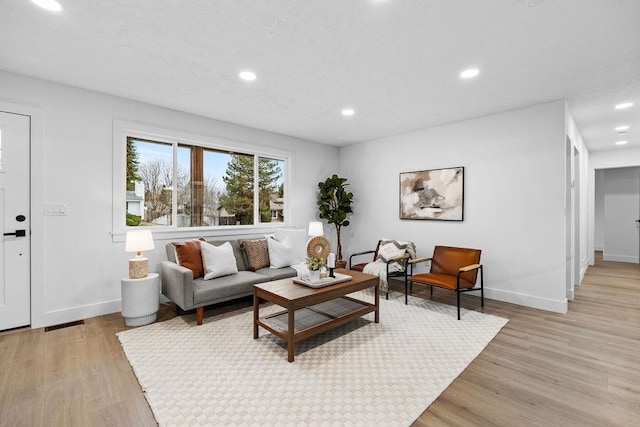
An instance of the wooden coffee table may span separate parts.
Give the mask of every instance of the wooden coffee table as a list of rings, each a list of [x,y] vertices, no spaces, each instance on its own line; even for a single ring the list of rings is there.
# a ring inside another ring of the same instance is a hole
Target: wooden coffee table
[[[375,323],[379,323],[379,296],[378,277],[355,271],[339,269],[335,271],[352,276],[352,280],[321,288],[313,288],[300,284],[294,283],[292,279],[286,279],[268,282],[254,285],[253,310],[254,319],[253,332],[253,338],[257,339],[259,335],[258,330],[260,326],[287,342],[288,354],[288,362],[294,362],[294,347],[297,342],[326,331],[375,311]],[[259,316],[259,300],[269,301],[286,309],[283,311],[263,317]],[[372,287],[375,289],[373,303],[360,300],[346,295]]]

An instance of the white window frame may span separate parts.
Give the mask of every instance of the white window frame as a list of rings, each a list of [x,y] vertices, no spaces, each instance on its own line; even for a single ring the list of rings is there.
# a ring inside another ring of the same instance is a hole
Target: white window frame
[[[127,230],[134,228],[126,226],[126,148],[127,138],[136,138],[173,144],[173,167],[175,172],[177,160],[176,151],[179,144],[193,145],[205,148],[252,155],[258,157],[278,160],[284,162],[285,169],[284,173],[285,203],[284,211],[285,219],[284,223],[260,223],[258,191],[254,191],[254,225],[245,225],[188,227],[177,227],[176,210],[172,209],[173,222],[171,226],[149,226],[135,227],[137,229],[149,229],[160,238],[185,238],[202,236],[205,232],[207,236],[221,236],[258,234],[270,229],[290,226],[291,210],[291,201],[287,201],[287,196],[293,157],[291,152],[271,147],[267,148],[256,145],[209,136],[168,129],[150,125],[115,119],[113,123],[113,175],[112,198],[112,241],[124,241]],[[258,161],[254,165],[254,180],[258,180]],[[177,192],[173,191],[172,206],[176,204]],[[174,173],[174,188],[176,178]]]

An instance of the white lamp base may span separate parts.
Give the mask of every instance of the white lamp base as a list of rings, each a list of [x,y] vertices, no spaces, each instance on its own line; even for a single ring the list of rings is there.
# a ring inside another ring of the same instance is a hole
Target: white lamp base
[[[129,278],[134,279],[145,278],[148,274],[148,258],[139,257],[135,257],[129,260]]]

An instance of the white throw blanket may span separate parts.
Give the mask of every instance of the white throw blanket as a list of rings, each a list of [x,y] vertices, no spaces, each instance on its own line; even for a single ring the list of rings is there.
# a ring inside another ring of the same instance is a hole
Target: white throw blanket
[[[307,268],[305,263],[300,263],[289,266],[297,271],[297,276],[301,278],[305,278],[308,279],[310,275],[309,273],[309,269]]]
[[[387,269],[387,264],[382,261],[378,260],[367,264],[366,265],[363,270],[364,273],[379,276],[379,284],[381,291],[386,292],[388,288]],[[395,263],[389,264],[389,271],[393,272],[402,271]]]
[[[407,252],[412,260],[416,257],[416,251],[415,244],[409,241],[405,242],[382,238],[380,244],[380,248],[377,260],[366,265],[363,270],[364,273],[378,276],[381,291],[386,292],[388,288],[387,267],[386,259],[391,260]],[[397,260],[389,263],[389,273],[404,271],[404,261]]]

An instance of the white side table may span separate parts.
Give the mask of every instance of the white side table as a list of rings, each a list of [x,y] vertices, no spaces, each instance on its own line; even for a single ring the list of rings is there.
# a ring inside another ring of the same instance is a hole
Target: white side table
[[[159,302],[160,282],[158,273],[149,273],[147,277],[138,279],[124,278],[121,279],[121,297],[122,315],[127,326],[140,326],[152,323],[157,319],[157,312],[159,309]]]

